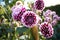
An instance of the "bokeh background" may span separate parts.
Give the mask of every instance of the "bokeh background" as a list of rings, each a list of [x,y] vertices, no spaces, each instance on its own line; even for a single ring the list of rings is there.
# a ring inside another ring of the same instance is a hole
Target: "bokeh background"
[[[18,0],[0,0],[0,40],[34,40],[33,37],[31,34],[30,30],[28,28],[22,27],[21,28],[20,27],[17,27],[16,23],[13,22],[11,14],[12,12],[11,12],[11,8],[12,6],[15,5],[16,1],[18,1]],[[48,9],[52,10],[52,11],[56,11],[57,15],[60,16],[60,0],[44,0],[45,3],[45,8],[44,11],[46,11]],[[41,34],[40,37],[41,40],[60,40],[60,21],[53,27],[54,28],[54,34],[52,38],[49,38],[50,39],[44,38]],[[34,0],[19,0],[22,1],[25,5],[26,8],[29,9],[29,7],[28,6],[29,5],[28,2],[33,2]],[[29,35],[30,37],[29,39],[27,35]],[[28,4],[28,5],[27,4]],[[13,25],[13,26],[12,26]],[[27,34],[27,35],[26,34]]]

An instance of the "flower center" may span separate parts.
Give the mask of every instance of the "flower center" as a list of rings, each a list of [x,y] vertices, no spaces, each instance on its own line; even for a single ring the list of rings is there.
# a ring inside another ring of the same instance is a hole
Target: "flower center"
[[[31,14],[27,14],[25,17],[25,22],[27,25],[31,25],[35,23],[36,19],[35,15]]]

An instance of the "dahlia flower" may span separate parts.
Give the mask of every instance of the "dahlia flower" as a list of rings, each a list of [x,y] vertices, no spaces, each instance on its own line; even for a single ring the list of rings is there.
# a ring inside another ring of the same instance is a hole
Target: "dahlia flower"
[[[45,36],[47,38],[48,38],[52,37],[54,32],[51,24],[50,24],[46,22],[42,23],[41,22],[40,29],[40,30],[44,37]]]
[[[52,22],[52,18],[50,17],[45,17],[44,20],[46,22],[50,22],[48,23]]]
[[[43,16],[48,17],[51,15],[52,15],[52,11],[50,10],[45,11],[47,12],[43,12]]]
[[[48,9],[46,12],[43,12],[43,16],[46,17],[52,16],[56,15],[56,12],[54,11],[52,11]]]
[[[54,15],[53,17],[53,21],[55,18],[57,20],[58,19],[58,15]]]
[[[26,10],[24,6],[22,5],[18,5],[13,9],[11,10],[13,10],[12,13],[12,18],[15,20],[20,21],[23,14]]]
[[[57,20],[53,20],[51,23],[52,26],[55,26],[57,24]]]
[[[11,8],[11,9],[13,13],[13,10],[17,7],[15,5]]]
[[[60,21],[60,17],[58,17],[58,21]]]
[[[23,25],[29,28],[30,28],[37,24],[38,22],[38,16],[36,15],[37,14],[32,11],[27,11],[22,15],[22,19],[21,20]]]
[[[56,15],[56,12],[54,11],[52,11],[52,16]]]
[[[44,1],[42,0],[36,0],[34,4],[35,9],[39,10],[43,10],[44,6]]]

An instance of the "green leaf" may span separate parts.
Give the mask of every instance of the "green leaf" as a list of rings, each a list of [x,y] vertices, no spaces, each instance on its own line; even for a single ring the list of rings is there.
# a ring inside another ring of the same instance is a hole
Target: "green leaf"
[[[24,27],[18,27],[17,26],[16,33],[21,35],[22,34],[28,30],[28,28]]]
[[[5,11],[4,7],[0,6],[0,15],[4,14],[5,12]]]
[[[8,5],[9,4],[9,0],[5,0],[5,4]]]

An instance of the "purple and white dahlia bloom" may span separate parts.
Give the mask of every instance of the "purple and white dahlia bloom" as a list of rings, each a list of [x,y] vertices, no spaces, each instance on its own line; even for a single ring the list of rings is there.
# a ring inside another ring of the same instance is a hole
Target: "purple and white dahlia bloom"
[[[44,8],[44,1],[42,0],[36,0],[34,4],[35,9],[39,10],[43,10]]]
[[[13,10],[12,13],[12,17],[14,20],[21,21],[21,18],[23,14],[26,10],[26,8],[22,5],[17,5],[16,7],[11,10]]]
[[[48,23],[52,22],[52,18],[50,17],[45,17],[44,20],[44,22],[50,22]]]
[[[27,11],[22,15],[22,19],[21,20],[23,25],[29,28],[31,28],[38,23],[39,19],[38,21],[38,16],[36,15],[37,14],[32,11]]]
[[[54,21],[55,19],[58,20],[58,15],[54,15],[53,18]]]
[[[11,8],[12,12],[13,12],[16,7],[15,5]]]
[[[54,11],[52,11],[48,9],[46,12],[43,12],[43,16],[46,17],[52,16],[56,15],[56,12]]]
[[[60,17],[58,17],[58,21],[60,21]]]
[[[52,15],[52,11],[48,9],[46,12],[43,12],[43,16],[46,17],[48,17]]]
[[[57,24],[57,20],[56,19],[52,21],[51,24],[53,26],[55,26]]]
[[[47,38],[48,38],[52,37],[54,32],[51,24],[46,22],[42,23],[41,22],[40,29],[40,30],[44,37],[45,36]]]

